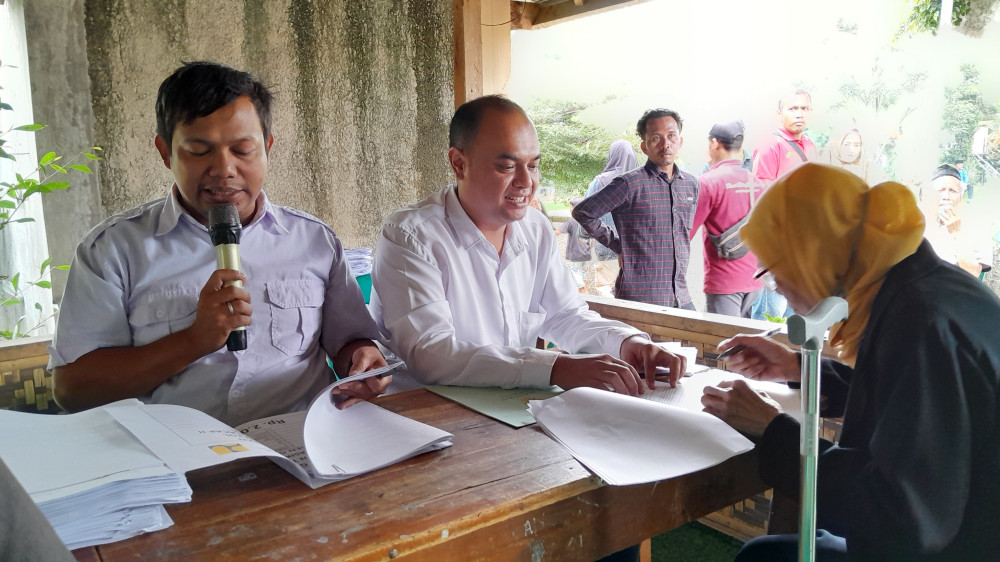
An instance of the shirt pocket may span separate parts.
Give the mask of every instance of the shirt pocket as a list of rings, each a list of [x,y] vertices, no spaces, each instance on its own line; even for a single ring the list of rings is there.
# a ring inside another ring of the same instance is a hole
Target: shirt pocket
[[[128,318],[132,329],[132,342],[135,347],[148,344],[190,327],[196,319],[199,288],[177,288],[167,288],[145,295],[136,302]]]
[[[322,320],[322,312],[325,295],[325,284],[318,280],[287,280],[266,282],[266,295],[272,317],[271,328],[272,345],[286,355],[295,355],[307,350],[318,341]]]
[[[542,312],[535,312],[521,311],[519,321],[519,345],[526,347],[535,347],[543,325],[547,315]]]

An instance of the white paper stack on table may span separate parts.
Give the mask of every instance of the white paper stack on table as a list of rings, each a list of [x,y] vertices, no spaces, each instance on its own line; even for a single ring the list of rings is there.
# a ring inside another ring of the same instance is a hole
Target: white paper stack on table
[[[710,467],[753,448],[753,443],[720,419],[701,411],[701,398],[705,386],[716,386],[723,381],[744,378],[735,373],[712,369],[682,379],[676,388],[670,388],[667,383],[657,382],[655,391],[632,397],[590,388],[575,388],[549,399],[529,402],[529,411],[547,434],[565,447],[573,456],[606,482],[613,485],[631,485],[672,478]],[[782,384],[748,381],[755,389],[764,390],[777,401],[788,414],[800,415],[799,392]]]
[[[134,408],[143,406],[138,400],[127,400],[101,408],[64,416],[59,416],[0,411],[0,455],[52,525],[67,547],[71,549],[112,542],[170,526],[172,521],[161,505],[190,501],[192,492],[183,475],[175,472],[118,423],[110,412],[117,408]]]
[[[264,418],[233,428],[195,409],[165,404],[145,405],[134,398],[76,414],[57,416],[0,411],[0,455],[70,549],[112,542],[173,525],[162,504],[190,501],[192,492],[183,474],[188,471],[250,457],[267,457],[312,488],[360,475],[422,453],[451,446],[451,434],[365,402],[337,411],[329,390],[347,379],[323,389],[306,411]],[[369,373],[369,377],[391,370],[393,366]]]

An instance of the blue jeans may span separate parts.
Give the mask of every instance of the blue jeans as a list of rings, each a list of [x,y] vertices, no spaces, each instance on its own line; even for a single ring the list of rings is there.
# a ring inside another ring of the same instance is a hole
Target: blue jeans
[[[787,309],[787,299],[782,295],[774,291],[764,289],[761,293],[759,299],[755,302],[751,311],[751,318],[762,320],[766,320],[765,313],[773,317],[784,317]]]

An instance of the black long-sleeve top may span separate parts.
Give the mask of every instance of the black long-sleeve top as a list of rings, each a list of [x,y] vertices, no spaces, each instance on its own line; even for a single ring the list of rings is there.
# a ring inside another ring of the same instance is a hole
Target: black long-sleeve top
[[[875,299],[854,368],[824,359],[821,384],[826,404],[824,415],[844,415],[840,444],[821,441],[817,491],[817,526],[846,538],[850,557],[869,560],[983,560],[1000,558],[1000,423],[997,400],[1000,387],[1000,300],[972,276],[938,259],[925,240],[916,252],[892,268]],[[799,425],[791,416],[781,415],[768,426],[759,444],[761,477],[777,490],[796,497],[799,492]]]

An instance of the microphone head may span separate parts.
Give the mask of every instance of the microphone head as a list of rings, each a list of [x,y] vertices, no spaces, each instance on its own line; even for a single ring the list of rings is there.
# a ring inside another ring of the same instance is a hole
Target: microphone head
[[[210,229],[218,225],[225,225],[238,228],[241,228],[241,223],[238,211],[235,205],[229,204],[215,205],[209,209],[209,213],[208,220]]]

